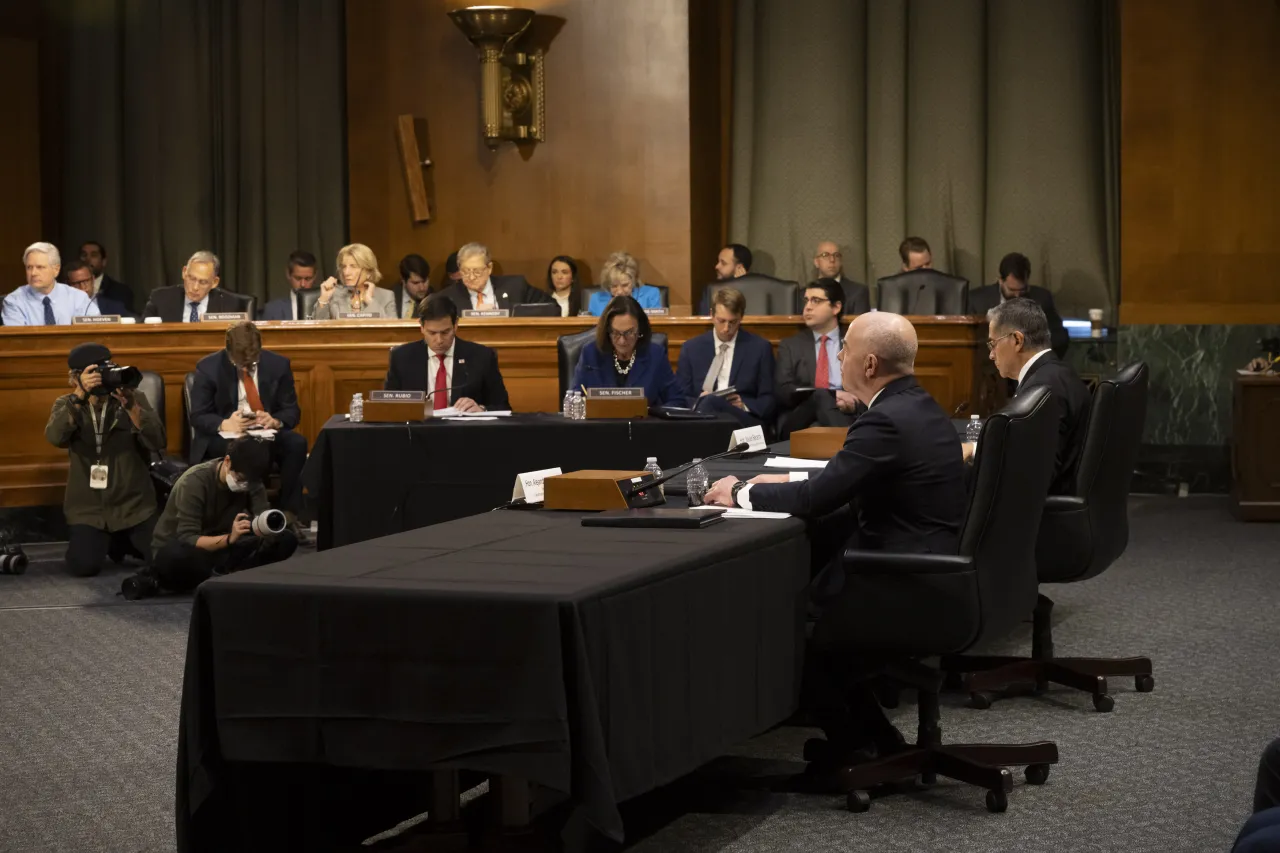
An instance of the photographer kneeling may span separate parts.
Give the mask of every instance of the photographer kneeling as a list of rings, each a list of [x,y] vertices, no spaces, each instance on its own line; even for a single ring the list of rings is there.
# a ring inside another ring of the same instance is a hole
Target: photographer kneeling
[[[130,551],[145,561],[150,558],[150,543],[156,510],[155,494],[149,473],[150,451],[162,451],[167,443],[163,423],[142,392],[135,390],[141,377],[138,370],[114,366],[109,349],[97,343],[83,343],[72,349],[68,356],[69,378],[74,391],[55,400],[44,434],[53,445],[69,450],[69,471],[63,508],[70,531],[65,563],[72,574],[83,577],[98,575],[108,554],[117,559]]]
[[[185,593],[213,575],[227,574],[284,560],[294,553],[299,539],[285,527],[284,514],[277,510],[270,511],[277,517],[261,519],[258,532],[254,530],[254,520],[270,510],[263,482],[270,465],[270,449],[267,441],[247,436],[232,441],[225,457],[200,463],[186,470],[176,482],[152,536],[152,567],[125,581],[121,590],[126,598],[135,599],[153,595],[162,590]]]

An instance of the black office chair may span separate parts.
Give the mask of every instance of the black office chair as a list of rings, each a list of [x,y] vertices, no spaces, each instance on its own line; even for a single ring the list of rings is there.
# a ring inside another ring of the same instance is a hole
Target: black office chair
[[[563,400],[565,394],[569,388],[583,347],[588,342],[594,340],[596,329],[594,327],[582,332],[557,337],[557,351],[559,378],[559,399]],[[668,339],[666,333],[654,332],[651,336],[651,340],[661,346],[665,353],[668,348]]]
[[[256,320],[257,316],[256,311],[256,297],[227,290],[222,291],[237,300],[238,306],[233,310],[246,312],[248,320]]]
[[[184,427],[183,434],[182,455],[184,459],[190,460],[191,449],[194,443],[195,429],[191,417],[191,401],[196,375],[194,371],[187,373],[184,378],[183,395]]]
[[[561,309],[559,303],[554,302],[530,303],[523,303],[512,306],[512,317],[561,317]]]
[[[963,315],[967,313],[968,280],[929,269],[918,269],[879,279],[877,284],[879,310],[906,315]]]
[[[1124,553],[1128,540],[1127,504],[1129,489],[1144,428],[1149,371],[1141,361],[1122,370],[1115,378],[1101,381],[1094,394],[1074,495],[1048,497],[1039,530],[1035,557],[1039,583],[1072,583],[1096,577]],[[973,707],[987,708],[998,695],[1025,691],[1018,685],[1034,685],[1035,692],[1043,692],[1051,682],[1091,693],[1095,709],[1103,713],[1113,709],[1115,701],[1108,695],[1107,676],[1134,677],[1137,692],[1154,690],[1151,659],[1145,657],[1115,658],[1054,658],[1051,621],[1052,600],[1041,593],[1033,610],[1033,633],[1031,657],[958,656],[944,658],[941,665],[969,691]]]
[[[713,296],[722,288],[729,287],[739,290],[746,299],[746,315],[788,315],[796,312],[798,282],[778,279],[764,274],[750,273],[741,277],[727,281],[718,281],[705,286],[701,309],[703,314],[710,314]]]
[[[185,460],[169,455],[162,449],[151,454],[149,469],[159,505],[162,507],[178,478],[189,467]],[[149,403],[156,411],[167,434],[166,411],[166,398],[163,378],[157,373],[149,371],[142,371],[142,378],[138,388],[146,397]]]
[[[916,662],[921,658],[958,652],[1011,633],[1034,604],[1037,582],[1033,566],[1036,532],[1052,474],[1058,429],[1057,413],[1045,388],[1035,388],[989,418],[980,439],[975,460],[974,483],[957,555],[848,550],[844,555],[845,584],[839,598],[828,607],[814,628],[812,653],[853,662],[890,662],[888,676],[918,688],[919,726],[917,744],[863,763],[839,768],[837,778],[851,811],[865,811],[870,805],[869,789],[919,776],[928,784],[939,774],[987,789],[987,809],[1004,812],[1013,779],[1007,765],[1027,765],[1026,778],[1031,784],[1043,784],[1058,756],[1056,745],[1050,742],[1010,745],[943,745],[939,725],[939,695],[943,674]],[[824,741],[811,741],[805,746],[806,759],[813,760],[830,749]]]
[[[318,287],[294,291],[293,296],[297,309],[297,316],[299,320],[310,319],[320,296],[320,288]]]
[[[664,285],[651,284],[647,285],[653,287],[659,291],[660,297],[660,307],[669,308],[670,304],[669,299],[669,287]]]

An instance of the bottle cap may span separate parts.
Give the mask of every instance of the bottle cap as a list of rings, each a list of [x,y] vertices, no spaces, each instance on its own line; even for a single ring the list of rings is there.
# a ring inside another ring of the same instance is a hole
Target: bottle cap
[[[980,416],[978,414],[974,414],[970,416],[970,420],[972,421],[976,420],[980,420]]]
[[[656,457],[651,456],[646,458],[646,463],[656,463],[657,462]]]

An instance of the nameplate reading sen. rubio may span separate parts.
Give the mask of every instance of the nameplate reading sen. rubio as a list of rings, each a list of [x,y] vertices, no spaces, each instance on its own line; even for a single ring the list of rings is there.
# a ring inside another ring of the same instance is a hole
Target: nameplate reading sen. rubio
[[[380,317],[380,315],[374,312],[364,311],[359,312],[339,312],[339,319],[372,319]]]
[[[466,309],[461,312],[461,317],[466,318],[505,318],[510,317],[510,309]]]
[[[211,322],[235,322],[247,320],[248,316],[247,312],[210,312],[201,317],[202,321]]]
[[[645,389],[642,387],[592,387],[587,389],[587,397],[592,398],[632,398],[645,397]]]
[[[90,315],[72,316],[72,324],[85,324],[89,325],[104,324],[118,324],[121,320],[121,315],[115,314],[109,315]]]
[[[762,451],[767,450],[767,446],[761,425],[733,430],[728,446],[730,450],[744,441],[748,446],[745,452]]]
[[[541,503],[544,499],[544,482],[547,477],[561,475],[564,471],[559,467],[518,474],[515,481],[511,500],[524,499],[526,503]]]
[[[425,403],[425,392],[421,390],[372,390],[369,394],[369,400],[375,402]]]

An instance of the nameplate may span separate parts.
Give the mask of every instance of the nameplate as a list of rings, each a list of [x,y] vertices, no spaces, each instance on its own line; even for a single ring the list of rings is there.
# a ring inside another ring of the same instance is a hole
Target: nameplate
[[[372,390],[369,394],[369,401],[382,402],[425,403],[425,392],[420,390]]]
[[[669,314],[669,309],[664,307],[660,307],[658,308],[648,308],[644,309],[645,314],[649,316],[665,316]]]
[[[378,318],[380,315],[374,312],[364,311],[358,312],[339,312],[339,319],[371,319]]]
[[[247,312],[210,312],[203,315],[202,321],[221,322],[234,322],[247,320],[248,316]]]
[[[510,317],[510,309],[466,309],[461,312],[461,317],[468,318],[506,318]]]
[[[588,388],[586,396],[589,398],[645,398],[645,389],[642,387],[596,387],[594,388]]]
[[[117,324],[121,322],[121,315],[88,315],[72,316],[72,325],[84,324],[88,325],[103,324]]]
[[[561,467],[556,467],[532,472],[522,473],[516,477],[512,495],[512,500],[523,498],[526,503],[541,503],[544,499],[544,482],[546,477],[562,475]]]
[[[753,426],[733,431],[727,448],[731,449],[740,443],[746,442],[749,446],[745,452],[762,451],[768,450],[763,431],[762,426]]]

